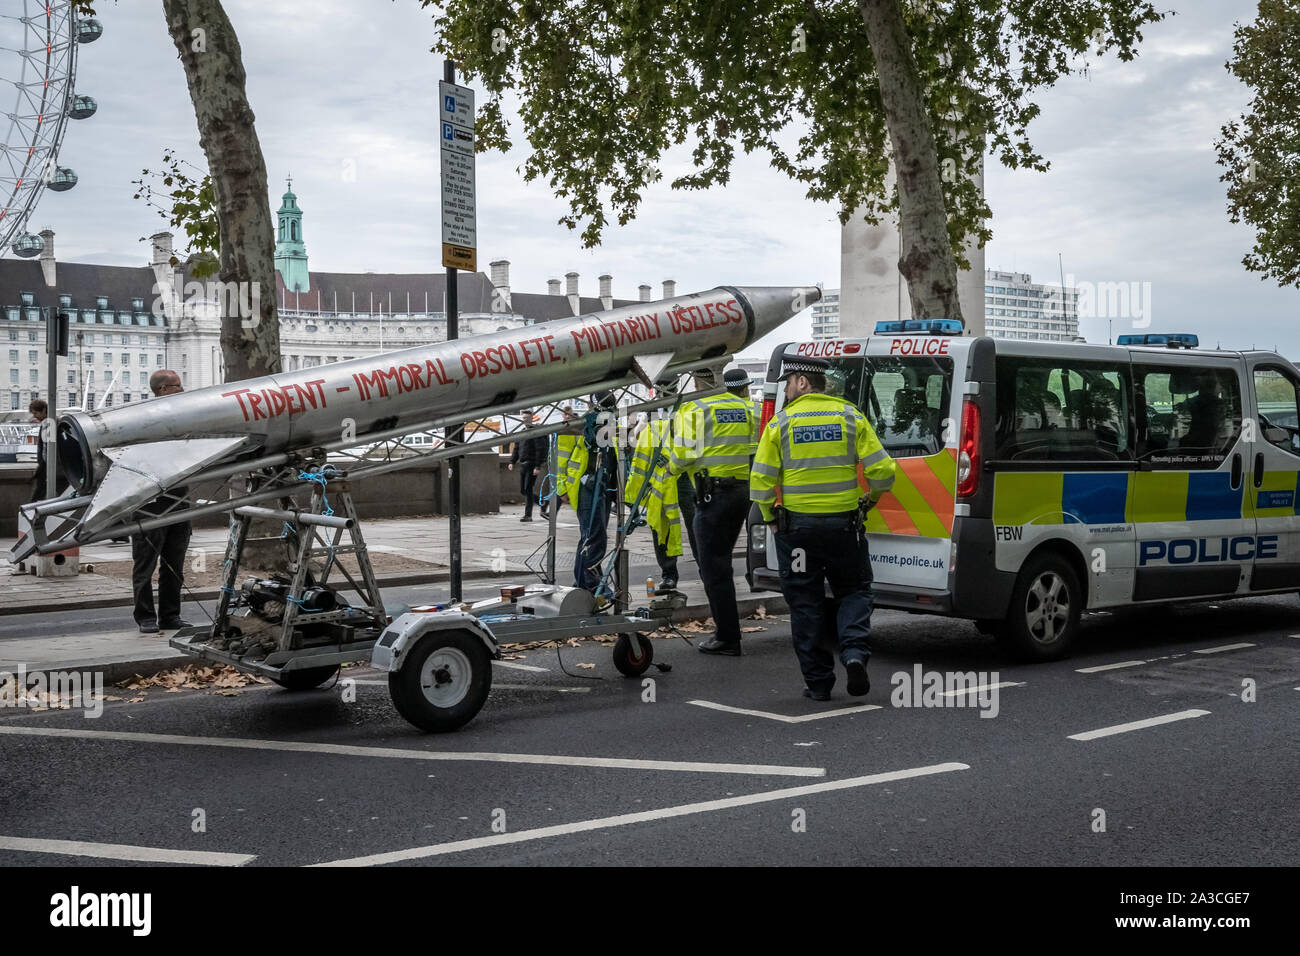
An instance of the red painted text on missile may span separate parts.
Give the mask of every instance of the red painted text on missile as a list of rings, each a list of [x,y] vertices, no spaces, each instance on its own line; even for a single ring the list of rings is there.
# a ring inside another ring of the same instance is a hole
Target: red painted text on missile
[[[631,343],[638,343],[661,338],[663,331],[660,314],[656,312],[627,318],[613,319],[570,332],[579,354],[603,351]],[[707,302],[700,305],[680,306],[664,314],[673,334],[687,334],[742,322],[743,316],[735,298],[722,302]]]
[[[222,393],[222,397],[236,397],[246,421],[274,418],[285,413],[292,415],[310,409],[325,408],[326,402],[323,386],[325,379],[317,379],[304,383],[294,383],[280,387],[256,389],[242,388]]]
[[[547,335],[509,343],[478,350],[470,350],[461,354],[460,362],[467,377],[472,378],[498,374],[504,371],[533,367],[563,360],[554,345],[554,335]]]
[[[414,362],[375,369],[368,373],[363,372],[351,374],[363,402],[374,396],[385,398],[391,393],[403,394],[428,388],[436,384],[448,385],[454,382],[447,374],[441,359],[430,359],[420,363]]]

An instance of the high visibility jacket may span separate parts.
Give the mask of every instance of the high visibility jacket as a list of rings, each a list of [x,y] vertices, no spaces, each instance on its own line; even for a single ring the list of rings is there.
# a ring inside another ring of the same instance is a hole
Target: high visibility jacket
[[[558,472],[557,480],[561,493],[568,495],[570,504],[575,510],[578,506],[578,497],[583,476],[588,473],[594,449],[589,446],[589,433],[594,435],[595,423],[588,421],[583,436],[566,436],[572,438],[574,445],[568,456],[565,467]],[[612,473],[606,476],[605,489],[616,487],[616,475]],[[612,450],[614,456],[618,455],[616,446]]]
[[[751,499],[757,503],[764,521],[774,521],[773,508],[780,501],[785,508],[796,513],[840,513],[855,510],[864,489],[874,503],[894,484],[895,463],[882,446],[866,418],[855,406],[843,399],[819,393],[807,393],[792,400],[768,424],[760,438],[750,480]],[[859,466],[867,488],[860,486]]]
[[[578,441],[578,436],[561,434],[556,436],[557,443],[556,482],[556,495],[567,495],[567,483],[566,476],[568,463]]]
[[[660,454],[666,455],[671,446],[670,420],[666,418],[654,418],[638,434],[624,490],[625,501],[634,502],[648,481],[650,486],[643,503],[647,525],[654,531],[659,541],[664,544],[668,556],[682,555],[682,534],[677,484],[676,479],[668,475],[666,462],[656,460]]]
[[[692,401],[679,409],[673,420],[673,444],[669,459],[669,472],[673,475],[706,471],[710,477],[746,479],[749,475],[751,458],[755,452],[757,436],[757,421],[752,404],[748,399],[728,393]]]

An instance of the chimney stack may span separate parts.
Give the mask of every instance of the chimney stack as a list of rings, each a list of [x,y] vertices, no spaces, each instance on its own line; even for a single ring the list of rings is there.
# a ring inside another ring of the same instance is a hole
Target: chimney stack
[[[663,281],[662,287],[663,289],[663,298],[666,299],[671,298],[675,296],[675,281],[670,279]]]
[[[509,281],[509,260],[501,259],[490,262],[492,290],[491,310],[495,313],[512,313],[512,308]]]
[[[569,302],[572,315],[576,316],[581,314],[581,307],[578,286],[579,273],[575,272],[568,272],[565,277],[566,279],[566,292]]]
[[[607,310],[613,308],[612,283],[612,278],[609,274],[604,274],[599,277],[599,293],[602,304],[602,309]]]
[[[651,301],[652,290],[652,286],[648,284],[641,284],[639,287],[639,300],[643,302]]]
[[[44,242],[44,246],[40,255],[40,259],[44,280],[47,287],[54,288],[56,284],[56,263],[54,251],[54,232],[47,227],[39,233]]]
[[[173,253],[173,236],[171,232],[164,231],[151,236],[152,254],[151,264],[157,269],[158,266],[166,266],[170,272]]]
[[[509,277],[509,270],[510,264],[509,260],[500,259],[490,262],[491,276],[491,280],[493,288],[501,288],[508,291],[510,286]]]
[[[548,282],[548,294],[557,296],[562,294],[561,289],[561,281],[558,279],[550,279]]]

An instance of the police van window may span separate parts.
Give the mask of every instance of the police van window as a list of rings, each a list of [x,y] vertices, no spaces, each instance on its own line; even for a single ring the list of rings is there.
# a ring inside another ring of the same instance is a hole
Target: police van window
[[[845,377],[844,397],[854,402],[868,419],[885,449],[895,458],[928,456],[939,453],[945,445],[943,423],[948,416],[953,368],[952,359],[918,356],[880,357],[833,360],[832,375],[828,375],[828,392],[833,391],[832,380],[834,371],[842,370]]]
[[[1293,375],[1279,368],[1262,366],[1256,368],[1253,373],[1257,406],[1259,414],[1258,429],[1262,439],[1292,454],[1300,455],[1300,403],[1297,398],[1300,384]]]
[[[995,433],[995,459],[1007,461],[1126,461],[1132,458],[1129,428],[1130,386],[1126,364],[1009,356],[997,357],[997,409]]]
[[[1235,443],[1241,427],[1241,403],[1238,376],[1233,369],[1187,366],[1165,367],[1134,365],[1134,376],[1140,388],[1139,458],[1155,468],[1183,470],[1213,469],[1220,466]]]

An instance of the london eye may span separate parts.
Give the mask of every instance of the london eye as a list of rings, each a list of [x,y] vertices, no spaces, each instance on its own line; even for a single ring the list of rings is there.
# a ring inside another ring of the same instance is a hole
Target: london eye
[[[59,152],[70,120],[84,120],[97,112],[94,98],[76,93],[75,84],[78,46],[96,40],[104,30],[97,18],[80,15],[72,2],[39,2],[35,0],[5,0],[9,8],[21,7],[21,13],[0,13],[0,108],[11,104],[3,119],[6,132],[0,147],[0,254],[10,250],[20,258],[40,255],[45,242],[28,228],[31,216],[44,191],[64,192],[74,187],[78,177],[71,167],[59,165]]]

